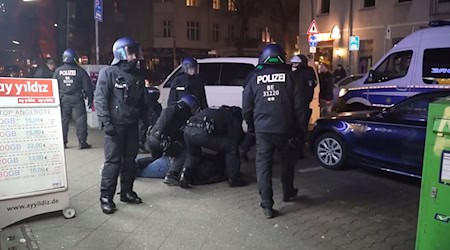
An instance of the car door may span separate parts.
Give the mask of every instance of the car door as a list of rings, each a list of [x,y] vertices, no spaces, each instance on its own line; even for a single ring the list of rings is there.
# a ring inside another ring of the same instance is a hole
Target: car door
[[[225,105],[242,107],[242,97],[243,87],[244,81],[249,73],[254,70],[254,65],[245,63],[236,63],[222,63],[222,71],[221,69],[219,84],[209,89],[208,97],[210,95],[214,96],[213,100],[208,100],[208,104],[211,106],[215,105],[216,106]]]
[[[387,112],[382,113],[375,118],[367,122],[364,137],[368,154],[368,159],[372,161],[365,164],[380,167],[393,170],[420,176],[423,161],[423,157],[426,129],[426,122],[429,103],[434,101],[443,96],[448,95],[445,93],[433,95],[424,95],[413,97],[408,100],[397,105]]]
[[[413,50],[406,50],[390,54],[387,58],[386,57],[383,61],[375,70],[370,72],[368,77],[364,83],[369,102],[376,107],[388,107],[405,99],[411,95],[412,88],[410,83],[413,74],[414,64]]]

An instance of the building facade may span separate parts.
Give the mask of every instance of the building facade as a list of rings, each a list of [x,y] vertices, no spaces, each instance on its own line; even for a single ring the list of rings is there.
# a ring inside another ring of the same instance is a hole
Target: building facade
[[[430,20],[450,18],[450,0],[322,0],[315,1],[300,1],[299,36],[299,52],[313,56],[316,64],[326,63],[335,68],[337,64],[341,64],[352,73],[365,73],[394,45],[407,35],[419,29],[427,27]],[[316,53],[310,54],[308,30],[312,20],[315,20],[319,34],[315,35],[318,39]],[[350,51],[349,40],[350,36],[359,36],[359,46]],[[334,27],[333,38],[330,36]]]

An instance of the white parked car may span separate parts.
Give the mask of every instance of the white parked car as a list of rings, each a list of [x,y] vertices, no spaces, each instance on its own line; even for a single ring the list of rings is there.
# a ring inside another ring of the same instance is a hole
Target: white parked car
[[[244,81],[249,73],[255,68],[258,62],[258,58],[246,57],[219,57],[217,58],[212,58],[198,59],[199,67],[199,72],[201,79],[205,81],[205,88],[207,100],[209,106],[222,106],[220,105],[237,106],[242,107],[242,94]],[[181,64],[177,68],[172,71],[159,87],[161,94],[159,100],[164,108],[167,107],[167,102],[170,90],[170,86],[175,76],[181,72]]]

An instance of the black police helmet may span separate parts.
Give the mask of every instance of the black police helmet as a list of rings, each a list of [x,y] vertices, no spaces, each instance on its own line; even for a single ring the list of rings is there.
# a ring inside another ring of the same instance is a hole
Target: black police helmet
[[[111,64],[113,65],[117,64],[121,61],[128,61],[128,55],[133,54],[135,54],[136,58],[136,60],[143,60],[143,57],[141,49],[139,43],[136,42],[133,38],[127,37],[124,37],[117,39],[113,45],[113,54],[114,58]]]
[[[77,64],[78,62],[78,56],[75,50],[71,48],[67,48],[63,53],[62,58],[63,63],[72,64]]]
[[[267,44],[263,49],[259,59],[259,63],[262,64],[285,64],[286,60],[286,55],[284,50],[282,46],[278,44]]]
[[[193,95],[185,95],[178,101],[185,104],[190,107],[192,115],[193,114],[197,114],[200,109],[200,103],[198,99],[198,98]]]
[[[198,64],[197,60],[191,57],[187,57],[182,60],[182,66],[183,72],[184,72],[191,75],[199,73],[198,72]]]
[[[308,65],[308,59],[305,55],[301,54],[300,53],[299,57],[301,61],[301,64]]]

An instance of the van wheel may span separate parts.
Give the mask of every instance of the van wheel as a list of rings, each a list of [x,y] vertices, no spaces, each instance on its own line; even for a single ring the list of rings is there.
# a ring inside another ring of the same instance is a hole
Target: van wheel
[[[315,140],[314,145],[314,153],[323,168],[334,170],[340,170],[345,168],[344,164],[346,160],[347,156],[347,149],[342,139],[335,133],[326,133],[321,135]]]

